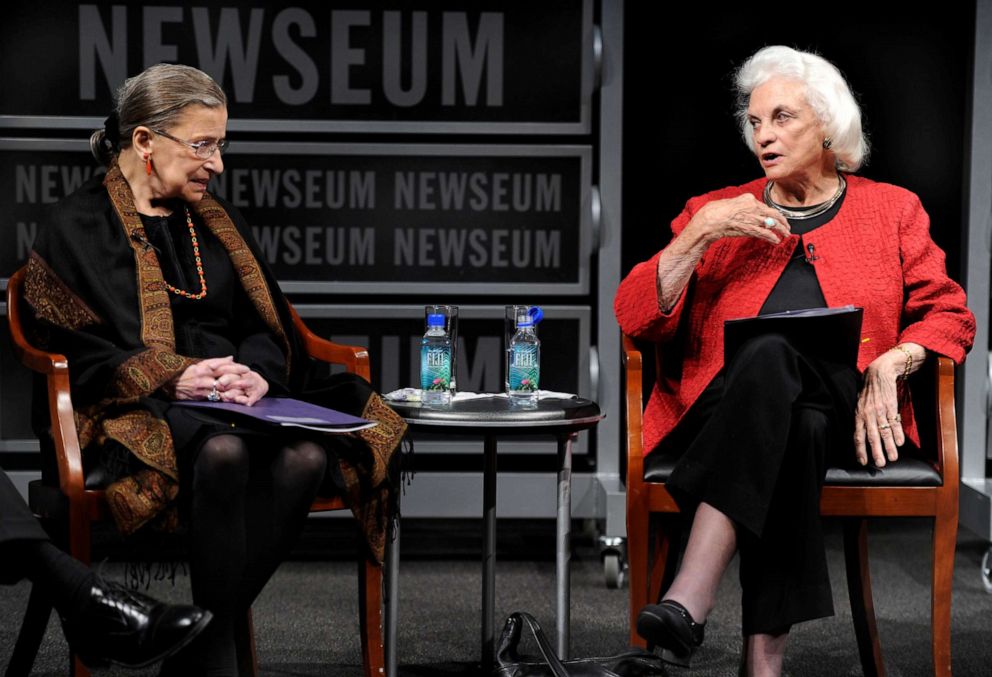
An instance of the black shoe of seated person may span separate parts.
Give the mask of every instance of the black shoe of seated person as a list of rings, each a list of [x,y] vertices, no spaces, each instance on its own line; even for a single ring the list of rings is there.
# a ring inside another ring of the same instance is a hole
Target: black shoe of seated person
[[[88,667],[103,667],[111,663],[131,668],[146,667],[169,656],[187,644],[203,630],[212,618],[210,612],[191,605],[168,604],[128,589],[117,583],[103,581],[98,578],[93,584],[84,608],[71,619],[63,619],[63,629],[67,640],[73,650]]]
[[[652,644],[667,650],[668,655],[663,655],[663,659],[671,663],[687,667],[690,663],[691,656],[702,643],[704,638],[705,623],[696,623],[689,612],[679,603],[673,600],[664,600],[658,604],[645,606],[638,615],[636,627],[638,634]]]

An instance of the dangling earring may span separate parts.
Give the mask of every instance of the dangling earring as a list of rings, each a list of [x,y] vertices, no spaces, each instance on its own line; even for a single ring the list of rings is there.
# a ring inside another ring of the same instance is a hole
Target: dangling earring
[[[831,149],[832,145],[832,139],[828,137],[829,138],[825,138],[822,145],[825,150],[827,150]]]
[[[152,166],[150,156],[148,153],[145,153],[143,157],[145,161],[145,166],[147,176],[151,176],[152,172]]]

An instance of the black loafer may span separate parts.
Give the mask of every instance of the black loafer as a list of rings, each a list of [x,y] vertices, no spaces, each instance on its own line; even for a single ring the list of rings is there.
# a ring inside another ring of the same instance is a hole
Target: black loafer
[[[146,667],[170,655],[187,644],[206,627],[211,618],[210,612],[191,605],[170,605],[116,584],[98,580],[91,588],[89,600],[80,614],[71,621],[63,620],[63,628],[66,638],[73,650],[88,667],[101,667],[111,663],[129,667]]]
[[[647,605],[640,612],[637,621],[637,631],[639,635],[654,645],[667,650],[671,656],[663,656],[667,661],[680,665],[687,666],[694,651],[703,643],[705,624],[696,623],[685,607],[673,600],[664,600],[656,605]]]

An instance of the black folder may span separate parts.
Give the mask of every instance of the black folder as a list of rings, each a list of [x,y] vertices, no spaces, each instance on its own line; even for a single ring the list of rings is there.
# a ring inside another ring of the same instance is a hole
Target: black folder
[[[745,342],[757,336],[774,333],[784,335],[805,355],[844,365],[856,366],[861,340],[860,335],[864,309],[849,305],[836,308],[821,308],[782,312],[747,318],[726,320],[724,330],[725,364],[729,363],[732,357]]]

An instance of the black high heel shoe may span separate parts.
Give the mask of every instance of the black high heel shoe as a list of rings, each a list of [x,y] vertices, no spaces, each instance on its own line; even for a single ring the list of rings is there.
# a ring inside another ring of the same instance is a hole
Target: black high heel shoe
[[[705,623],[697,623],[683,605],[673,600],[664,600],[656,605],[646,605],[639,614],[636,626],[638,634],[649,642],[666,650],[669,655],[663,655],[663,659],[671,663],[685,667],[690,665],[691,656],[702,643],[704,638]]]

